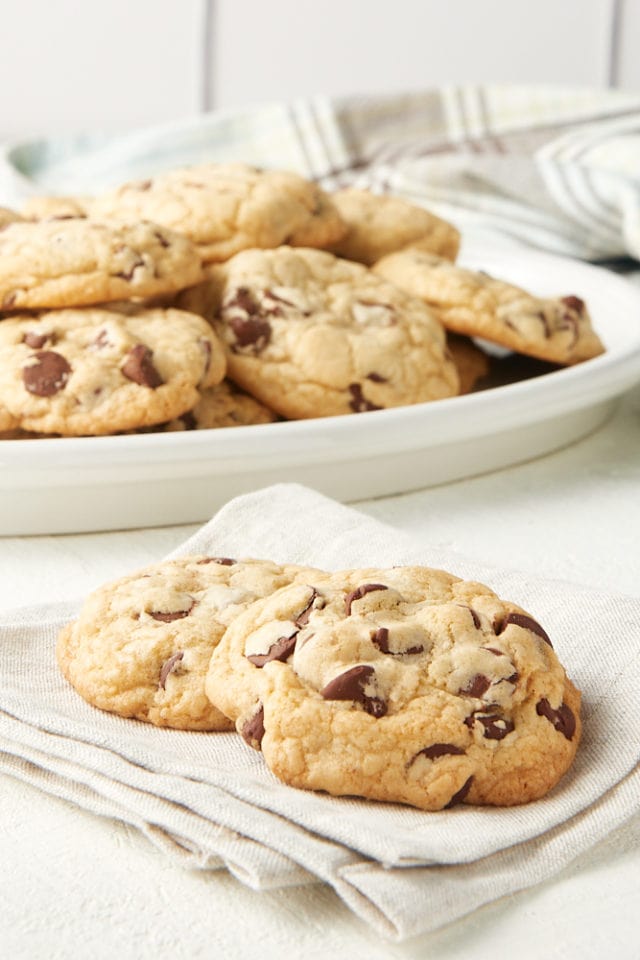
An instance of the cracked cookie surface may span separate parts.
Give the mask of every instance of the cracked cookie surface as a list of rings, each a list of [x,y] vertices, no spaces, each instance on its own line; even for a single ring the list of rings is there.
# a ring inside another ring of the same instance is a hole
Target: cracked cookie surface
[[[322,247],[334,242],[344,233],[345,227],[330,197],[313,183],[294,173],[277,170],[263,170],[244,164],[205,164],[161,173],[152,178],[124,184],[111,192],[87,202],[87,208],[93,217],[140,217],[180,230],[196,244],[205,261],[225,261],[240,250],[254,247],[272,248],[287,243],[297,246]]]
[[[227,349],[228,377],[284,418],[296,419],[364,412],[453,396],[459,387],[456,369],[445,353],[445,331],[420,301],[407,295],[362,266],[321,251],[301,248],[281,247],[275,250],[247,250],[210,271],[204,297],[196,288],[191,295],[202,305]]]
[[[304,568],[256,560],[236,560],[224,557],[192,556],[153,565],[101,587],[87,598],[77,619],[61,630],[55,651],[61,672],[83,698],[100,709],[160,726],[188,730],[229,730],[234,725],[208,701],[204,691],[204,682],[212,652],[230,621],[250,603],[291,582]]]
[[[65,307],[94,304],[137,297],[148,297],[181,289],[197,282],[202,276],[202,262],[193,244],[181,234],[149,222],[105,222],[74,217],[69,219],[55,219],[11,223],[0,232],[0,309],[5,311],[21,309]]]
[[[602,353],[604,348],[592,325],[586,305],[579,297],[571,295],[553,298],[536,297],[521,288],[484,273],[463,268],[419,250],[406,250],[383,257],[373,268],[376,273],[425,302],[448,330],[469,336],[484,338],[519,352],[559,364],[572,364],[592,358]]]
[[[282,780],[292,786],[409,804],[427,810],[439,810],[463,801],[472,804],[514,805],[541,797],[557,783],[573,761],[580,737],[579,694],[568,679],[543,628],[521,608],[498,598],[488,587],[423,567],[397,567],[311,575],[251,606],[231,624],[213,656],[205,687],[210,700],[232,719],[249,745],[262,750],[267,766]]]
[[[453,225],[426,210],[399,197],[375,194],[366,190],[348,188],[331,194],[332,200],[348,227],[345,236],[329,248],[336,254],[370,266],[387,254],[409,247],[416,247],[454,261],[460,246],[460,233]]]
[[[200,399],[199,388],[219,383],[225,375],[226,362],[222,346],[204,318],[183,311],[152,309],[129,315],[99,307],[49,311],[36,316],[5,319],[0,322],[0,425],[6,420],[3,409],[13,422],[0,427],[7,430],[17,426],[29,431],[66,435],[91,435],[106,434],[167,421],[192,408]]]

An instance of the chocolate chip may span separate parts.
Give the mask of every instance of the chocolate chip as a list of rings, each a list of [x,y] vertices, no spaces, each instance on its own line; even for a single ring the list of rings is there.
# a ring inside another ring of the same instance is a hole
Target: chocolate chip
[[[501,740],[516,728],[514,723],[510,720],[503,717],[498,714],[473,714],[468,717],[464,721],[467,726],[472,728],[475,722],[479,722],[483,727],[483,737],[492,740]]]
[[[138,257],[128,270],[114,273],[113,276],[120,278],[128,282],[132,281],[135,270],[146,265],[142,258]]]
[[[137,344],[129,353],[121,368],[123,375],[137,384],[154,389],[162,385],[164,381],[152,362],[153,352],[150,348],[143,344]]]
[[[389,630],[383,627],[378,629],[371,635],[371,639],[375,646],[384,654],[389,654],[388,640],[389,636]]]
[[[190,606],[186,609],[182,610],[166,612],[160,611],[149,611],[149,614],[154,620],[162,622],[170,622],[187,617],[191,612],[196,602],[192,601]]]
[[[580,314],[584,313],[585,307],[585,302],[580,298],[574,295],[571,295],[560,298],[562,302],[570,309],[574,310]]]
[[[313,587],[311,596],[303,610],[294,618],[294,622],[298,627],[302,627],[308,624],[310,613],[314,606],[314,602],[318,596],[318,592]]]
[[[383,383],[388,382],[387,378],[376,372],[372,372],[366,375],[368,376],[365,378],[377,383]]]
[[[474,778],[472,774],[463,785],[452,797],[448,804],[443,809],[449,809],[462,802],[466,797],[470,790]]]
[[[170,242],[164,236],[160,231],[156,230],[155,229],[154,234],[160,245],[164,248],[168,248],[170,246]]]
[[[264,720],[264,709],[261,704],[256,713],[242,726],[241,733],[242,737],[249,745],[255,749],[260,750],[261,743],[265,733]]]
[[[549,339],[551,334],[549,324],[546,316],[543,311],[536,312],[536,317],[540,322],[542,326],[545,339]]]
[[[52,333],[37,333],[34,331],[27,331],[24,335],[22,341],[24,343],[30,348],[38,350],[48,343],[52,344],[55,343],[55,335]]]
[[[415,755],[411,762],[412,764],[419,756],[424,756],[428,759],[433,760],[446,755],[463,755],[466,750],[456,745],[445,743],[435,743],[422,749]]]
[[[196,419],[194,415],[191,411],[187,411],[187,412],[181,415],[178,419],[182,424],[185,431],[189,431],[197,429],[197,423]]]
[[[164,690],[166,685],[167,678],[179,662],[184,658],[184,651],[178,651],[165,661],[161,669],[159,682],[159,686]]]
[[[351,607],[353,602],[364,597],[368,593],[380,590],[386,590],[389,588],[385,585],[376,583],[368,583],[359,586],[348,594],[345,599],[345,612],[348,617],[351,613]]]
[[[542,698],[538,703],[536,707],[536,713],[540,716],[544,717],[551,722],[555,729],[569,740],[572,739],[576,729],[576,721],[573,713],[569,706],[563,703],[556,709],[552,708],[549,702],[546,698]]]
[[[494,630],[497,635],[501,634],[509,624],[513,624],[530,631],[537,635],[550,646],[553,646],[549,637],[540,624],[532,618],[526,615],[515,612],[511,612],[501,619],[494,622]]]
[[[458,694],[468,696],[475,698],[480,698],[488,690],[491,685],[491,680],[483,674],[477,674],[468,681],[465,687],[459,689]]]
[[[209,557],[198,560],[198,564],[203,564],[214,563],[219,564],[225,566],[229,566],[234,565],[238,562],[234,559],[223,557]]]
[[[390,650],[388,642],[389,638],[389,629],[382,627],[371,634],[371,641],[382,653],[393,656],[404,656],[415,655],[424,652],[424,645],[417,645],[400,650],[394,651]]]
[[[348,388],[351,395],[351,399],[349,403],[350,408],[355,412],[365,412],[379,410],[383,408],[374,404],[364,397],[361,384],[355,383],[351,383]]]
[[[25,387],[30,393],[44,397],[52,396],[64,388],[72,371],[72,367],[62,355],[53,351],[37,351],[31,359],[35,359],[37,363],[30,363],[23,367],[22,376]]]
[[[329,682],[320,693],[325,700],[351,700],[361,704],[367,713],[377,718],[384,716],[387,711],[387,706],[383,699],[375,697],[369,697],[364,691],[364,687],[369,680],[375,677],[374,667],[362,664],[354,667],[339,675]]]
[[[468,610],[472,618],[475,629],[480,629],[481,624],[480,618],[476,611],[469,606],[465,604],[456,604],[463,608]]]
[[[110,345],[107,331],[105,329],[101,329],[90,345],[89,345],[91,349],[101,349],[106,346]]]
[[[226,302],[225,309],[233,308],[237,307],[250,315],[257,313],[259,310],[258,305],[248,287],[238,287],[235,291],[233,297]]]
[[[258,655],[248,655],[247,659],[257,667],[261,668],[267,663],[273,661],[285,662],[293,652],[295,648],[297,637],[297,630],[291,637],[281,637],[273,643],[266,654]]]
[[[263,351],[271,340],[271,325],[265,320],[250,316],[248,317],[232,317],[228,321],[234,335],[238,348],[251,348],[253,353],[259,353]]]

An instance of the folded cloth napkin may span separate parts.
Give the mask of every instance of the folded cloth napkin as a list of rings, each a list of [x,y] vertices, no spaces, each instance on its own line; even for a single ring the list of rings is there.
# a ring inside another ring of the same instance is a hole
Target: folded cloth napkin
[[[402,196],[452,220],[466,235],[475,230],[575,257],[603,259],[628,255],[640,259],[640,93],[620,91],[488,84],[444,87],[402,95],[332,98],[320,97],[222,110],[120,137],[89,136],[7,144],[0,153],[0,203],[12,206],[33,193],[90,194],[127,180],[148,176],[163,169],[207,161],[243,161],[261,166],[286,168],[315,179],[329,190],[351,185]]]
[[[57,630],[78,612],[79,602],[24,609],[3,617],[0,629],[0,771],[101,815],[115,817],[137,827],[166,852],[188,866],[209,869],[224,867],[256,889],[318,881],[328,882],[360,917],[389,937],[401,939],[440,927],[488,902],[548,879],[640,812],[640,744],[637,736],[640,600],[486,567],[456,555],[446,554],[306,488],[283,483],[231,501],[173,555],[200,553],[268,558],[327,568],[421,564],[443,568],[464,578],[484,581],[502,596],[522,605],[545,625],[570,675],[583,692],[584,735],[574,767],[544,800],[510,809],[461,807],[429,814],[405,806],[336,797],[291,788],[279,782],[237,734],[194,733],[161,729],[99,711],[85,703],[60,676],[53,656]]]

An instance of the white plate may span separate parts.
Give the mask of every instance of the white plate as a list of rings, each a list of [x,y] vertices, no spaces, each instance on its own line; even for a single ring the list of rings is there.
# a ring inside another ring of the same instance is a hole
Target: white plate
[[[224,429],[109,437],[0,442],[0,534],[39,534],[138,527],[204,521],[228,498],[279,481],[300,481],[344,501],[406,492],[494,469],[541,455],[575,440],[602,424],[612,410],[618,396],[640,379],[640,292],[626,281],[602,269],[559,257],[528,252],[467,254],[464,263],[512,281],[542,296],[575,294],[587,300],[597,330],[608,350],[604,355],[580,365],[470,395],[413,406],[331,418]]]

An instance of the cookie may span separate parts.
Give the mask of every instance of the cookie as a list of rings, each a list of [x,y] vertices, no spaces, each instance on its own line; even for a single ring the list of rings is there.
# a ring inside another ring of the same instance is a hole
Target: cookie
[[[423,304],[382,280],[363,266],[336,257],[328,252],[301,248],[281,247],[275,250],[244,251],[213,271],[209,293],[210,317],[227,350],[228,377],[275,412],[290,419],[357,413],[453,396],[459,387],[454,364],[445,357],[445,332]]]
[[[229,623],[255,599],[265,597],[297,576],[304,568],[277,565],[268,561],[192,556],[153,565],[99,588],[88,597],[77,619],[61,630],[56,650],[60,671],[85,700],[100,709],[160,726],[186,730],[229,730],[234,725],[209,702],[203,689],[211,655]]]
[[[61,307],[92,304],[137,297],[145,297],[181,289],[197,282],[202,277],[202,264],[198,253],[188,239],[178,233],[151,223],[100,222],[81,218],[12,223],[0,232],[0,309],[7,311],[25,308]]]
[[[483,338],[522,353],[555,363],[567,365],[590,359],[603,353],[604,347],[592,326],[586,304],[577,296],[572,295],[554,298],[539,298],[511,284],[484,273],[463,268],[419,250],[407,250],[383,257],[373,268],[375,272],[426,303],[447,329],[463,335]]]
[[[377,195],[366,190],[348,188],[330,195],[348,229],[343,238],[330,247],[333,252],[344,257],[370,266],[387,254],[408,247],[416,247],[455,261],[460,246],[460,233],[454,226],[426,210],[398,197],[387,195]]]
[[[198,429],[210,429],[271,423],[278,419],[277,414],[237,387],[231,381],[225,380],[219,384],[201,391],[200,398],[194,408],[166,424],[164,428],[168,432]]]
[[[223,348],[204,318],[178,310],[141,310],[135,317],[100,308],[49,311],[38,316],[7,319],[0,321],[0,409],[6,408],[15,425],[29,431],[66,435],[91,435],[106,434],[170,420],[192,408],[200,399],[199,389],[222,381],[226,364]]]
[[[270,770],[286,783],[296,787],[408,804],[427,810],[441,810],[459,802],[511,806],[544,796],[571,766],[580,738],[580,695],[568,679],[542,626],[521,608],[498,598],[488,587],[424,567],[396,567],[310,575],[254,604],[232,622],[212,657],[204,688],[211,701],[236,723],[237,730],[251,746],[260,749]]]
[[[323,247],[337,240],[344,233],[345,227],[328,195],[313,183],[294,173],[276,170],[261,170],[245,164],[206,164],[161,173],[151,179],[126,183],[115,190],[86,203],[91,216],[148,219],[184,233],[196,244],[205,261],[224,261],[241,250],[254,247],[272,248],[285,243],[297,246]]]
[[[23,218],[18,213],[8,208],[0,207],[0,231],[12,223],[20,222]]]
[[[23,205],[21,212],[22,217],[28,220],[49,220],[83,218],[87,216],[83,203],[79,198],[64,196],[45,196],[31,196]]]
[[[470,338],[450,333],[447,336],[447,348],[452,358],[457,370],[460,383],[459,391],[461,395],[473,392],[481,381],[488,376],[490,369],[490,359],[488,355],[474,344]]]

